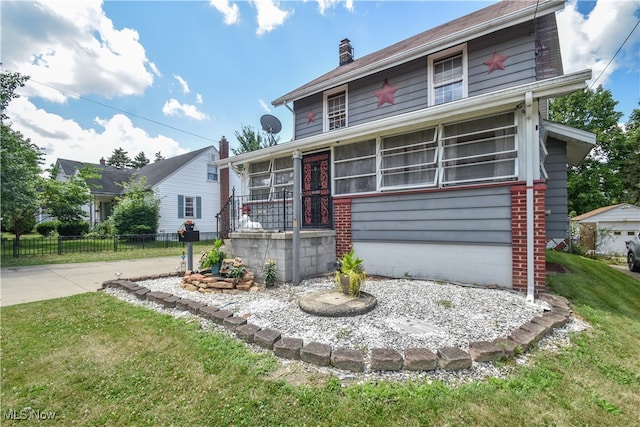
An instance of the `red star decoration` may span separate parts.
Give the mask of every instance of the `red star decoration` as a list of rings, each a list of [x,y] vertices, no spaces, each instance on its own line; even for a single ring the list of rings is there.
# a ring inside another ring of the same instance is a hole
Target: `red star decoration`
[[[316,112],[311,112],[306,116],[307,120],[307,124],[314,122],[315,122]]]
[[[508,54],[503,56],[496,52],[495,51],[491,59],[483,62],[483,63],[489,67],[488,74],[489,74],[495,70],[505,70],[504,62],[509,58]]]
[[[386,102],[392,105],[395,103],[394,97],[394,93],[398,90],[398,86],[391,86],[386,78],[380,90],[374,92],[374,94],[378,99],[377,106],[378,108]]]

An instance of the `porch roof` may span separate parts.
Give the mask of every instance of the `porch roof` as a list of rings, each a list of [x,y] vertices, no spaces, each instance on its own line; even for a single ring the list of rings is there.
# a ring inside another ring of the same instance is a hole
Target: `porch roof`
[[[567,161],[570,165],[575,166],[581,163],[596,143],[596,134],[561,124],[543,120],[543,125],[546,135],[562,141],[566,142],[567,152]]]

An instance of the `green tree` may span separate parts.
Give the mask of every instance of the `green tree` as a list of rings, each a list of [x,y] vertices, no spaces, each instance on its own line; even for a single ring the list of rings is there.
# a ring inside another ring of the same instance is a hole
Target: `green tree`
[[[54,217],[63,223],[75,223],[83,220],[88,215],[82,208],[92,201],[92,196],[90,190],[91,186],[90,182],[100,179],[101,175],[101,171],[91,165],[86,165],[78,170],[78,173],[73,175],[64,181],[55,179],[59,172],[58,168],[53,166],[47,170],[51,177],[43,182],[40,198],[42,207],[50,215]]]
[[[640,109],[634,109],[625,127],[625,132],[629,153],[628,158],[622,163],[620,174],[620,178],[623,184],[623,201],[640,206]]]
[[[622,202],[624,190],[620,172],[630,153],[624,133],[618,123],[623,114],[615,110],[617,103],[612,97],[611,92],[600,86],[594,90],[589,89],[576,92],[564,97],[553,100],[550,105],[550,120],[556,122],[595,133],[597,137],[597,144],[584,161],[579,166],[569,167],[567,188],[569,210],[581,214],[597,208]]]
[[[159,151],[155,153],[155,157],[154,162],[159,162],[157,161],[165,160],[165,159],[164,155],[163,157],[160,151]]]
[[[160,200],[155,193],[148,189],[145,176],[138,179],[134,176],[125,186],[125,192],[124,196],[118,199],[112,215],[112,219],[115,231],[118,234],[124,235],[129,234],[156,234],[160,215]]]
[[[114,167],[123,169],[126,168],[130,168],[132,165],[132,161],[128,155],[128,152],[120,147],[118,149],[114,149],[114,151],[111,156],[107,159],[106,164]]]
[[[145,166],[150,163],[150,160],[148,159],[143,151],[139,152],[141,153],[138,153],[131,164],[133,168],[139,169]]]
[[[235,156],[247,152],[249,152],[275,145],[279,142],[279,137],[273,139],[269,136],[264,136],[260,133],[255,131],[253,127],[246,125],[241,125],[241,131],[235,131],[234,133],[237,139],[240,144],[240,148],[231,148]]]
[[[0,180],[1,184],[0,205],[0,215],[3,227],[16,235],[14,251],[19,248],[19,240],[21,235],[30,232],[35,224],[35,217],[38,207],[38,187],[41,180],[40,176],[43,159],[42,150],[19,132],[12,130],[6,109],[10,101],[19,96],[14,92],[18,87],[22,87],[29,78],[18,73],[0,73],[0,127],[0,144]]]

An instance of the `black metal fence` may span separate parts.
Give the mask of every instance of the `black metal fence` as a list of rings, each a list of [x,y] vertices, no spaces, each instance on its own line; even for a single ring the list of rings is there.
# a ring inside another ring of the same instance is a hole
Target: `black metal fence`
[[[59,255],[86,252],[104,252],[109,251],[113,252],[143,249],[158,248],[184,247],[186,243],[179,241],[179,233],[160,233],[162,234],[101,236],[103,237],[69,236],[49,237],[21,239],[17,243],[16,239],[2,239],[1,246],[1,257],[13,257],[47,255]],[[213,232],[200,232],[200,241],[214,241],[217,234]]]
[[[285,190],[276,192],[246,196],[236,196],[235,191],[220,212],[216,216],[219,237],[227,238],[232,231],[251,230],[286,231],[292,229],[293,217],[293,192]]]

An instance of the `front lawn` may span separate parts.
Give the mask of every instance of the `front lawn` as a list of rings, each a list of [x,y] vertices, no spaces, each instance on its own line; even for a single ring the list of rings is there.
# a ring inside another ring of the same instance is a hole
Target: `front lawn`
[[[305,385],[295,385],[277,377],[280,364],[270,353],[256,354],[239,341],[216,332],[203,331],[196,321],[176,318],[132,305],[98,292],[60,299],[0,308],[1,325],[2,425],[18,424],[11,416],[56,413],[50,425],[206,425],[227,426],[378,425],[383,426],[456,425],[517,426],[553,425],[572,426],[595,425],[639,425],[640,416],[640,282],[600,262],[567,254],[549,253],[549,261],[564,265],[568,273],[551,273],[548,279],[551,290],[570,299],[575,312],[594,327],[572,337],[572,345],[558,353],[533,352],[528,365],[513,365],[514,373],[507,379],[492,379],[455,386],[425,380],[405,383],[374,382],[344,386],[338,379],[306,374]]]

